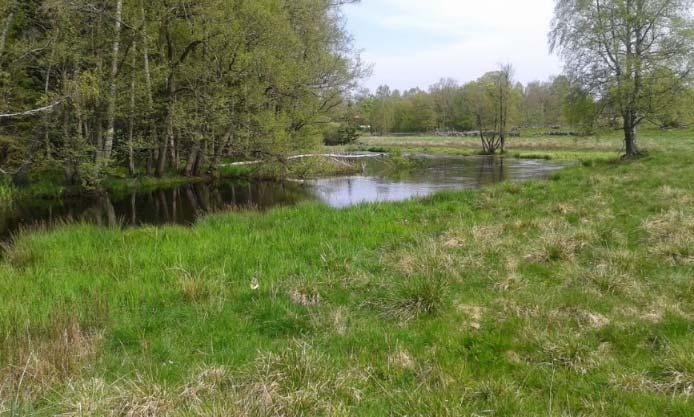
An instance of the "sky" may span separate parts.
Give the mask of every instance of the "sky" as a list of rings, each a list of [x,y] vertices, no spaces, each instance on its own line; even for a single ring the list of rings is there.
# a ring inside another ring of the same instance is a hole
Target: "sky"
[[[353,36],[355,49],[360,50],[364,62],[373,65],[372,76],[362,81],[363,86],[374,90],[382,83],[401,90],[417,87],[426,89],[443,77],[449,77],[461,82],[473,80],[505,63],[514,65],[516,79],[524,83],[536,80],[545,80],[562,72],[560,59],[549,53],[547,37],[552,17],[554,0],[362,0],[359,4],[344,6],[347,28]]]

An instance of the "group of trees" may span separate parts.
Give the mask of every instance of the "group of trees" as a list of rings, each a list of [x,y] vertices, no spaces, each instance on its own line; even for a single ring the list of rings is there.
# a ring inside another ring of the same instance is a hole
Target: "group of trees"
[[[416,88],[402,92],[381,85],[374,94],[365,91],[356,99],[364,124],[377,134],[398,133],[421,133],[437,131],[466,131],[471,130],[498,131],[519,128],[548,128],[560,126],[588,131],[592,128],[596,118],[593,99],[588,93],[580,89],[565,76],[558,76],[547,82],[532,82],[525,86],[513,80],[513,70],[510,65],[504,65],[497,70],[485,74],[477,80],[462,85],[450,78],[443,79],[425,91]]]
[[[116,170],[161,176],[172,170],[194,176],[215,168],[226,155],[275,157],[312,146],[321,141],[323,129],[363,71],[343,25],[339,6],[356,0],[6,0],[0,3],[0,166],[5,173],[17,174],[43,166],[60,167],[70,182],[91,181]]]
[[[422,133],[438,131],[466,131],[477,130],[500,133],[522,128],[551,128],[559,126],[568,130],[583,132],[591,131],[597,123],[597,104],[591,95],[570,82],[566,76],[558,76],[547,82],[532,82],[525,86],[513,81],[513,70],[508,64],[486,74],[477,80],[461,85],[449,78],[443,79],[425,91],[416,88],[402,92],[381,85],[374,94],[365,91],[356,100],[363,126],[368,126],[375,134],[402,133]],[[680,120],[685,114],[672,114],[673,118]]]
[[[507,81],[501,97],[498,93],[499,82],[507,79],[503,67],[497,71],[489,72],[477,80],[461,85],[451,79],[443,79],[425,91],[417,88],[401,92],[382,85],[373,94],[365,91],[358,95],[354,103],[357,110],[351,114],[361,126],[376,134],[383,135],[393,133],[421,133],[483,130],[488,132],[499,130],[495,122],[500,109],[493,103],[498,103],[500,98],[505,98],[504,113],[505,130],[538,129],[549,131],[559,128],[562,132],[589,133],[601,128],[622,128],[620,109],[606,96],[602,96],[591,91],[564,75],[557,76],[548,81],[534,81],[525,85]],[[655,126],[665,128],[679,128],[694,124],[694,88],[681,82],[679,88],[659,99],[664,103],[649,115],[648,121]]]

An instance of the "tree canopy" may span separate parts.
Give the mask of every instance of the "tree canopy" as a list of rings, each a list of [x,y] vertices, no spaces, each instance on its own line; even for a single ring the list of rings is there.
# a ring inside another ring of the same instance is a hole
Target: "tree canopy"
[[[131,172],[164,174],[171,169],[193,175],[214,168],[224,156],[276,156],[315,145],[322,139],[322,126],[350,92],[363,70],[344,27],[340,7],[347,1],[321,0],[26,0],[11,0],[0,7],[0,114],[13,114],[12,118],[0,119],[1,164],[9,171],[20,172],[27,167],[46,166],[60,167],[71,181],[90,181],[110,170],[128,167]]]
[[[550,36],[552,49],[560,52],[566,63],[568,75],[587,90],[593,92],[604,102],[617,110],[623,121],[626,155],[630,157],[639,153],[636,143],[636,127],[645,120],[653,119],[675,100],[678,94],[684,92],[691,78],[694,61],[694,21],[692,17],[693,0],[556,0],[555,15]]]

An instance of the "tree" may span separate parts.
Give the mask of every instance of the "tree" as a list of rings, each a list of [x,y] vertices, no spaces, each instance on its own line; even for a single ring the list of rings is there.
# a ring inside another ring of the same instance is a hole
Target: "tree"
[[[476,81],[467,84],[463,89],[466,105],[473,122],[478,129],[484,153],[493,154],[499,151],[504,152],[509,129],[510,121],[517,116],[517,105],[520,100],[521,92],[513,86],[512,77],[513,71],[511,65],[502,65],[498,71],[489,72]]]
[[[378,87],[371,110],[370,121],[373,130],[379,134],[384,135],[389,133],[392,131],[395,121],[395,113],[391,95],[393,94],[388,86],[384,85]]]
[[[460,89],[458,82],[450,78],[445,78],[430,87],[429,92],[432,98],[435,111],[437,115],[437,127],[441,130],[448,130],[453,128],[455,124],[456,110],[456,98]]]
[[[599,99],[609,103],[619,111],[623,124],[626,157],[631,158],[640,154],[637,144],[637,128],[643,121],[651,118],[677,94],[681,86],[691,76],[694,48],[692,13],[693,0],[556,0],[555,14],[550,35],[550,47],[564,58],[569,75],[588,91],[597,94]],[[668,74],[668,80],[664,80],[664,74]]]

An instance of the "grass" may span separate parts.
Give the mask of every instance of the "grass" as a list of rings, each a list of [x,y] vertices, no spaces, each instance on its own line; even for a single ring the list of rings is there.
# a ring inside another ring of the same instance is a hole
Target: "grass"
[[[15,416],[477,416],[692,416],[694,408],[694,137],[644,140],[650,156],[627,163],[600,160],[566,169],[545,182],[501,184],[478,192],[443,193],[422,201],[360,206],[338,211],[313,203],[261,213],[237,213],[209,216],[192,228],[152,227],[122,231],[79,225],[25,235],[13,244],[0,266],[0,415]],[[601,145],[555,139],[550,152],[607,152]]]
[[[15,189],[12,185],[5,181],[0,180],[0,210],[7,207],[11,206],[12,202],[13,202],[15,193]]]
[[[526,131],[521,138],[507,138],[507,151],[511,156],[522,158],[591,161],[606,161],[615,159],[623,153],[622,134],[619,130],[583,137],[567,137],[545,136]],[[381,151],[402,150],[417,153],[442,153],[451,155],[468,156],[478,154],[481,149],[479,138],[469,137],[464,138],[458,137],[415,136],[408,137],[365,136],[360,139],[358,144],[350,146],[351,150],[363,150],[376,149]],[[664,131],[657,129],[645,129],[640,135],[639,143],[646,149],[655,151],[670,150],[686,150],[681,143],[691,137],[691,131],[676,130]]]

